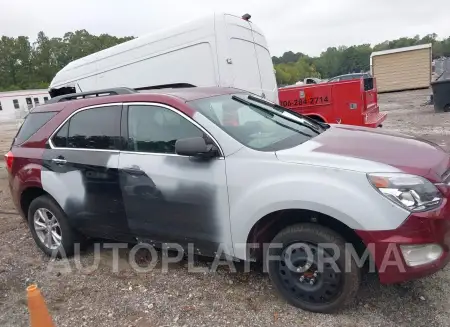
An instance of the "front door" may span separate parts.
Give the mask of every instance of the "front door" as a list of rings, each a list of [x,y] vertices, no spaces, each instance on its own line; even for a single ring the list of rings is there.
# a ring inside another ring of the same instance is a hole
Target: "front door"
[[[124,203],[130,229],[140,241],[150,243],[177,243],[184,247],[192,243],[197,253],[212,254],[218,249],[219,244],[224,243],[231,249],[230,229],[228,200],[224,159],[200,160],[175,154],[175,142],[179,139],[198,136],[207,137],[205,132],[189,118],[174,109],[161,105],[147,105],[137,104],[128,106],[125,111],[127,131],[127,151],[121,151],[119,159],[119,170]]]

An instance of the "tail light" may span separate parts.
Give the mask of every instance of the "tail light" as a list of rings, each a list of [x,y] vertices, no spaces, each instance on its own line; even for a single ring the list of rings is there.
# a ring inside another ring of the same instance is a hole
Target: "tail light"
[[[14,159],[14,157],[11,151],[9,151],[4,157],[5,159],[7,171],[11,173],[12,171],[12,167]]]

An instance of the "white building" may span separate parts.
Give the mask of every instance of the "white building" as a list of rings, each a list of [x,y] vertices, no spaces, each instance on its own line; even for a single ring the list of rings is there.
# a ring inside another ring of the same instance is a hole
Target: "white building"
[[[24,112],[27,112],[32,109],[38,105],[43,104],[50,98],[48,91],[45,89],[41,89],[37,90],[26,90],[16,91],[0,92],[0,121],[13,121],[17,119],[22,117]]]

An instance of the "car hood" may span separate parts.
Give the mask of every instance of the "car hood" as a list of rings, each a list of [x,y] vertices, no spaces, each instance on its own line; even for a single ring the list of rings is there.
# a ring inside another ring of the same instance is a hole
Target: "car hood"
[[[426,177],[439,182],[441,177],[450,166],[450,156],[436,144],[416,137],[386,131],[379,129],[367,128],[345,125],[332,125],[328,130],[307,142],[297,147],[276,152],[278,159],[285,162],[301,163],[328,166],[337,168],[350,169],[365,172],[377,172],[400,171]]]

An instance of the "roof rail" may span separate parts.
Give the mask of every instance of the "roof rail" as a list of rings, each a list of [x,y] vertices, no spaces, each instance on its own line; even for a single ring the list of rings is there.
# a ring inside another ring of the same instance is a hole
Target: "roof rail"
[[[195,87],[197,86],[187,83],[173,83],[171,84],[166,84],[149,86],[143,87],[135,88],[136,91],[153,90],[157,89],[176,88],[186,88]]]
[[[117,88],[105,89],[86,92],[66,94],[49,99],[46,104],[56,103],[60,102],[73,100],[81,98],[91,97],[95,96],[96,97],[110,95],[114,95],[133,94],[138,92],[134,89],[123,87],[119,87]]]

